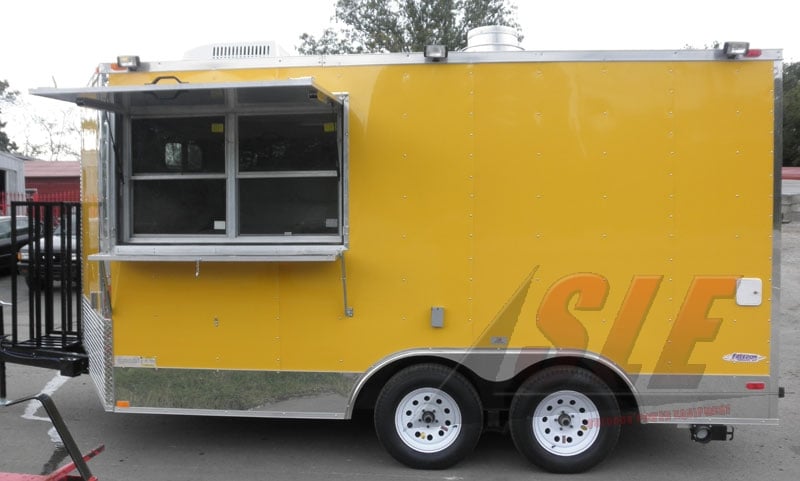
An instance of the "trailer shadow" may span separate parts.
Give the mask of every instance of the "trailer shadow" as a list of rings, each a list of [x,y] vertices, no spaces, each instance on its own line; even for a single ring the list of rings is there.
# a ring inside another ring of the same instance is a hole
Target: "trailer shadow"
[[[456,466],[441,472],[414,471],[396,462],[381,448],[374,433],[370,413],[361,413],[352,421],[261,419],[149,415],[108,415],[108,432],[125,433],[107,445],[108,456],[95,462],[98,472],[113,472],[117,476],[129,471],[139,473],[150,465],[166,464],[173,468],[191,466],[192,472],[236,474],[237,479],[256,479],[259,473],[269,472],[277,479],[331,479],[403,477],[447,479],[512,479],[533,475],[539,478],[556,477],[531,465],[517,453],[509,434],[491,431],[484,433],[474,453]],[[646,469],[657,473],[689,476],[708,467],[709,455],[718,459],[720,469],[727,471],[725,458],[734,456],[735,449],[721,442],[703,446],[690,442],[688,432],[671,426],[624,426],[617,449],[607,460],[592,470],[592,475],[617,477],[638,476]],[[696,456],[699,449],[706,453],[701,457]]]

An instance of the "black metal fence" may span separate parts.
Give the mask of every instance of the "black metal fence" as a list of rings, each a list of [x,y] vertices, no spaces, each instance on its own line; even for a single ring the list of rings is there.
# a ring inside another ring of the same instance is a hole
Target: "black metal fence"
[[[17,253],[11,264],[11,283],[12,299],[10,332],[6,332],[5,324],[0,321],[0,363],[9,362],[61,370],[61,374],[74,376],[86,371],[89,364],[82,345],[81,273],[81,215],[80,202],[13,202],[11,211],[12,251]],[[20,302],[27,303],[27,315],[22,315]],[[4,383],[4,372],[0,372],[0,383]]]

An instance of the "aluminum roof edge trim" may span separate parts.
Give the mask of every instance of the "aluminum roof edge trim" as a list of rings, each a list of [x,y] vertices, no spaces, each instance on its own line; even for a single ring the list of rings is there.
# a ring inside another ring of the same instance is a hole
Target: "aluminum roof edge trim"
[[[761,56],[735,59],[727,59],[720,49],[694,50],[639,50],[535,51],[489,52],[450,52],[447,59],[435,63],[442,65],[449,64],[552,62],[591,62],[664,61],[757,61],[782,60],[782,49],[761,49]],[[188,60],[144,62],[136,72],[157,72],[226,69],[290,67],[358,66],[419,64],[434,63],[424,58],[422,53],[409,53],[335,55],[313,56],[295,56],[271,58],[221,60]],[[100,64],[100,73],[121,74],[111,68],[111,64]]]

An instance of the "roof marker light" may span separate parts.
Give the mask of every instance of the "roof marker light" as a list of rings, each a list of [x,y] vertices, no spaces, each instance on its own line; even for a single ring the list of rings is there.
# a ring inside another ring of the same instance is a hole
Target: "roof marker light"
[[[446,59],[448,55],[448,51],[446,45],[426,45],[424,48],[424,57],[430,59],[434,61],[439,61],[443,59]]]
[[[122,56],[117,56],[117,64],[119,67],[126,68],[130,70],[134,71],[139,68],[140,64],[140,60],[138,56],[130,55],[126,55]]]
[[[726,56],[731,59],[743,56],[747,56],[749,49],[749,42],[725,42],[723,47],[723,51]]]

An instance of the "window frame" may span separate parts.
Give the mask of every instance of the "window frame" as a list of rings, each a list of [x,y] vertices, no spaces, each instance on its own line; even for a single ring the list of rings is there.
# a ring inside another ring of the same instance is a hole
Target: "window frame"
[[[172,181],[195,180],[225,180],[225,187],[226,221],[228,216],[227,207],[229,200],[228,184],[227,180],[229,159],[227,149],[229,142],[227,131],[224,140],[224,168],[222,173],[208,172],[190,172],[134,173],[133,158],[133,144],[132,125],[134,120],[157,119],[173,119],[196,118],[215,116],[222,116],[227,125],[227,115],[222,113],[214,114],[207,114],[185,113],[183,108],[178,112],[164,112],[160,114],[138,115],[127,115],[123,117],[123,126],[124,151],[122,164],[123,168],[122,177],[111,189],[121,197],[120,225],[121,238],[118,240],[123,244],[150,244],[167,243],[171,244],[192,243],[222,243],[227,242],[220,234],[197,234],[193,235],[171,234],[136,234],[133,227],[134,223],[134,183],[138,181],[151,181],[168,180]]]
[[[200,118],[220,115],[201,109],[185,109],[167,108],[162,111],[150,109],[145,113],[133,113],[123,118],[125,146],[122,163],[124,170],[121,182],[115,188],[122,193],[122,234],[120,240],[122,244],[156,244],[160,243],[175,244],[189,243],[194,244],[249,244],[258,243],[279,245],[284,244],[344,244],[346,219],[344,206],[346,166],[344,151],[344,115],[336,114],[337,146],[339,159],[337,171],[295,171],[239,172],[239,119],[245,117],[267,116],[274,117],[318,114],[320,111],[297,108],[275,110],[270,108],[260,109],[247,109],[243,112],[234,105],[224,116],[225,167],[223,173],[190,172],[133,173],[133,151],[132,125],[135,120]],[[299,178],[303,177],[340,177],[338,188],[338,225],[336,234],[261,235],[240,233],[238,180],[260,178]],[[215,180],[225,179],[226,230],[224,234],[143,234],[134,232],[133,190],[135,181],[160,180]]]

